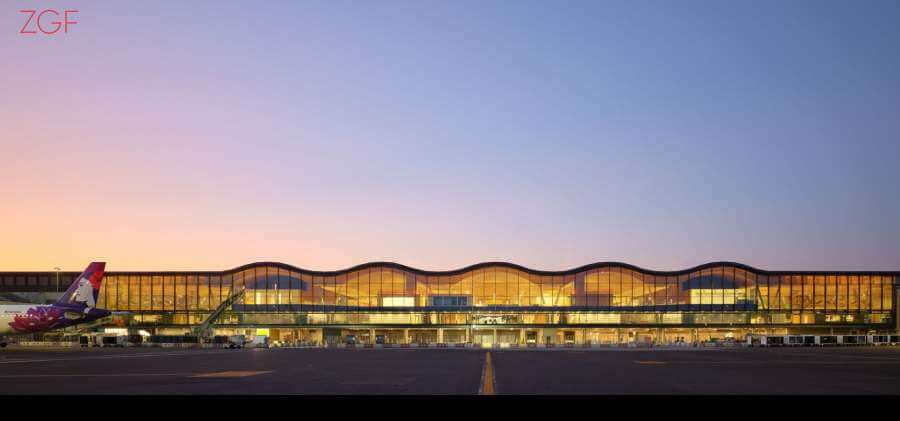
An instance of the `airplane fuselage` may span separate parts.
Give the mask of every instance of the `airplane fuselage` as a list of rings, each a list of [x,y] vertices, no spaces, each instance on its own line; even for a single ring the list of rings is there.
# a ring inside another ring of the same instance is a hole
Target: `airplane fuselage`
[[[57,304],[50,305],[32,304],[0,305],[0,335],[7,335],[37,333],[94,321],[111,314],[108,310],[89,307],[65,306]]]
[[[9,324],[14,321],[15,317],[26,313],[29,308],[36,305],[25,304],[23,305],[0,305],[0,335],[7,335],[16,333]]]
[[[73,282],[62,296],[54,303],[49,305],[35,304],[22,304],[0,305],[0,336],[36,333],[44,332],[90,322],[111,315],[110,310],[95,308],[105,270],[105,262],[92,262],[82,274]],[[5,346],[6,342],[0,339],[0,347]]]

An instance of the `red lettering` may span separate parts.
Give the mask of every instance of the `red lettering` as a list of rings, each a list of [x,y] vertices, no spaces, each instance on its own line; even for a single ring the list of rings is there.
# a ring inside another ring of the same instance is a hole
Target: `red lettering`
[[[37,25],[41,32],[45,34],[55,34],[59,30],[61,26],[61,22],[57,21],[51,22],[52,24],[56,24],[57,26],[55,30],[51,32],[44,30],[41,24],[41,20],[42,16],[46,13],[52,13],[57,16],[59,15],[58,12],[52,9],[47,9],[38,14]]]
[[[73,15],[80,12],[79,10],[67,9],[63,11],[63,21],[57,20],[61,13],[54,9],[44,9],[39,12],[36,10],[19,10],[19,13],[28,14],[28,18],[20,30],[19,34],[37,34],[39,30],[42,34],[51,35],[58,33],[60,29],[64,29],[64,33],[68,33],[68,26],[80,23],[73,19]],[[45,29],[44,26],[45,22],[43,18],[45,14],[53,15],[58,18],[48,24],[56,26],[52,27]],[[36,22],[33,26],[31,22]]]
[[[18,12],[23,13],[30,13],[28,19],[23,26],[20,31],[20,34],[35,34],[38,32],[36,31],[27,31],[28,26],[33,18],[36,12],[36,10],[21,10]]]
[[[77,13],[80,11],[76,10],[65,10],[64,13],[64,20],[65,28],[64,32],[67,33],[68,31],[68,27],[70,24],[73,25],[79,23],[76,21],[70,21],[69,18],[69,14],[72,13]]]

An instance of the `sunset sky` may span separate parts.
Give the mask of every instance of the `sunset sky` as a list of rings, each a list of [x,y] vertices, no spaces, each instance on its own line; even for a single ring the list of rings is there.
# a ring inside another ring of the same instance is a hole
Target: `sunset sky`
[[[108,270],[222,270],[255,261],[279,261],[310,269],[338,269],[373,260],[393,261],[424,269],[452,269],[483,261],[506,260],[537,269],[566,269],[597,261],[622,261],[650,269],[679,269],[717,260],[737,261],[764,269],[900,271],[900,1],[461,1],[66,1],[2,1],[0,12],[0,270],[80,270],[93,260],[108,261]],[[18,10],[36,8],[79,9],[68,34],[19,35],[26,16]]]

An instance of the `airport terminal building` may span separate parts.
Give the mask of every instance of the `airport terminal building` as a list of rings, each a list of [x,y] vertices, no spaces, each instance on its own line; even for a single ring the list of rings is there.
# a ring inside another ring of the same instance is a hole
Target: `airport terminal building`
[[[311,271],[280,263],[259,262],[220,272],[107,272],[97,306],[118,312],[108,324],[163,335],[184,335],[217,309],[224,310],[214,323],[215,334],[267,335],[271,340],[306,344],[343,343],[349,336],[360,343],[406,344],[410,343],[479,344],[585,344],[646,343],[663,344],[742,340],[749,334],[881,334],[898,332],[897,288],[900,272],[833,272],[767,271],[732,262],[710,263],[686,270],[665,272],[648,270],[622,263],[596,263],[565,271],[539,271],[504,262],[483,263],[452,271],[424,271],[393,263],[375,262],[337,271]],[[0,293],[4,299],[52,299],[55,293],[65,290],[78,273],[61,272],[0,272]]]

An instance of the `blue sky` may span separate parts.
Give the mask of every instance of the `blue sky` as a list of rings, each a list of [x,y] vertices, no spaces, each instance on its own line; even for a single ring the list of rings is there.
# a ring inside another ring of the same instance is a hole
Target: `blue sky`
[[[572,2],[486,1],[402,2],[398,1],[146,2],[83,1],[46,3],[79,9],[79,24],[63,37],[3,36],[0,51],[15,64],[0,70],[10,89],[0,107],[5,140],[0,143],[4,195],[20,204],[4,212],[20,242],[4,252],[3,267],[28,269],[105,258],[122,268],[220,269],[255,260],[280,260],[303,267],[333,269],[371,260],[391,260],[427,269],[448,269],[486,260],[506,260],[541,269],[562,269],[600,260],[619,260],[654,269],[677,269],[714,260],[732,260],[770,269],[900,269],[900,117],[900,3],[893,1],[602,1]],[[74,159],[98,160],[98,168],[73,172],[68,164]],[[6,6],[4,27],[20,25],[17,7]],[[97,244],[84,246],[85,235],[99,236]],[[48,201],[80,205],[46,208]]]

